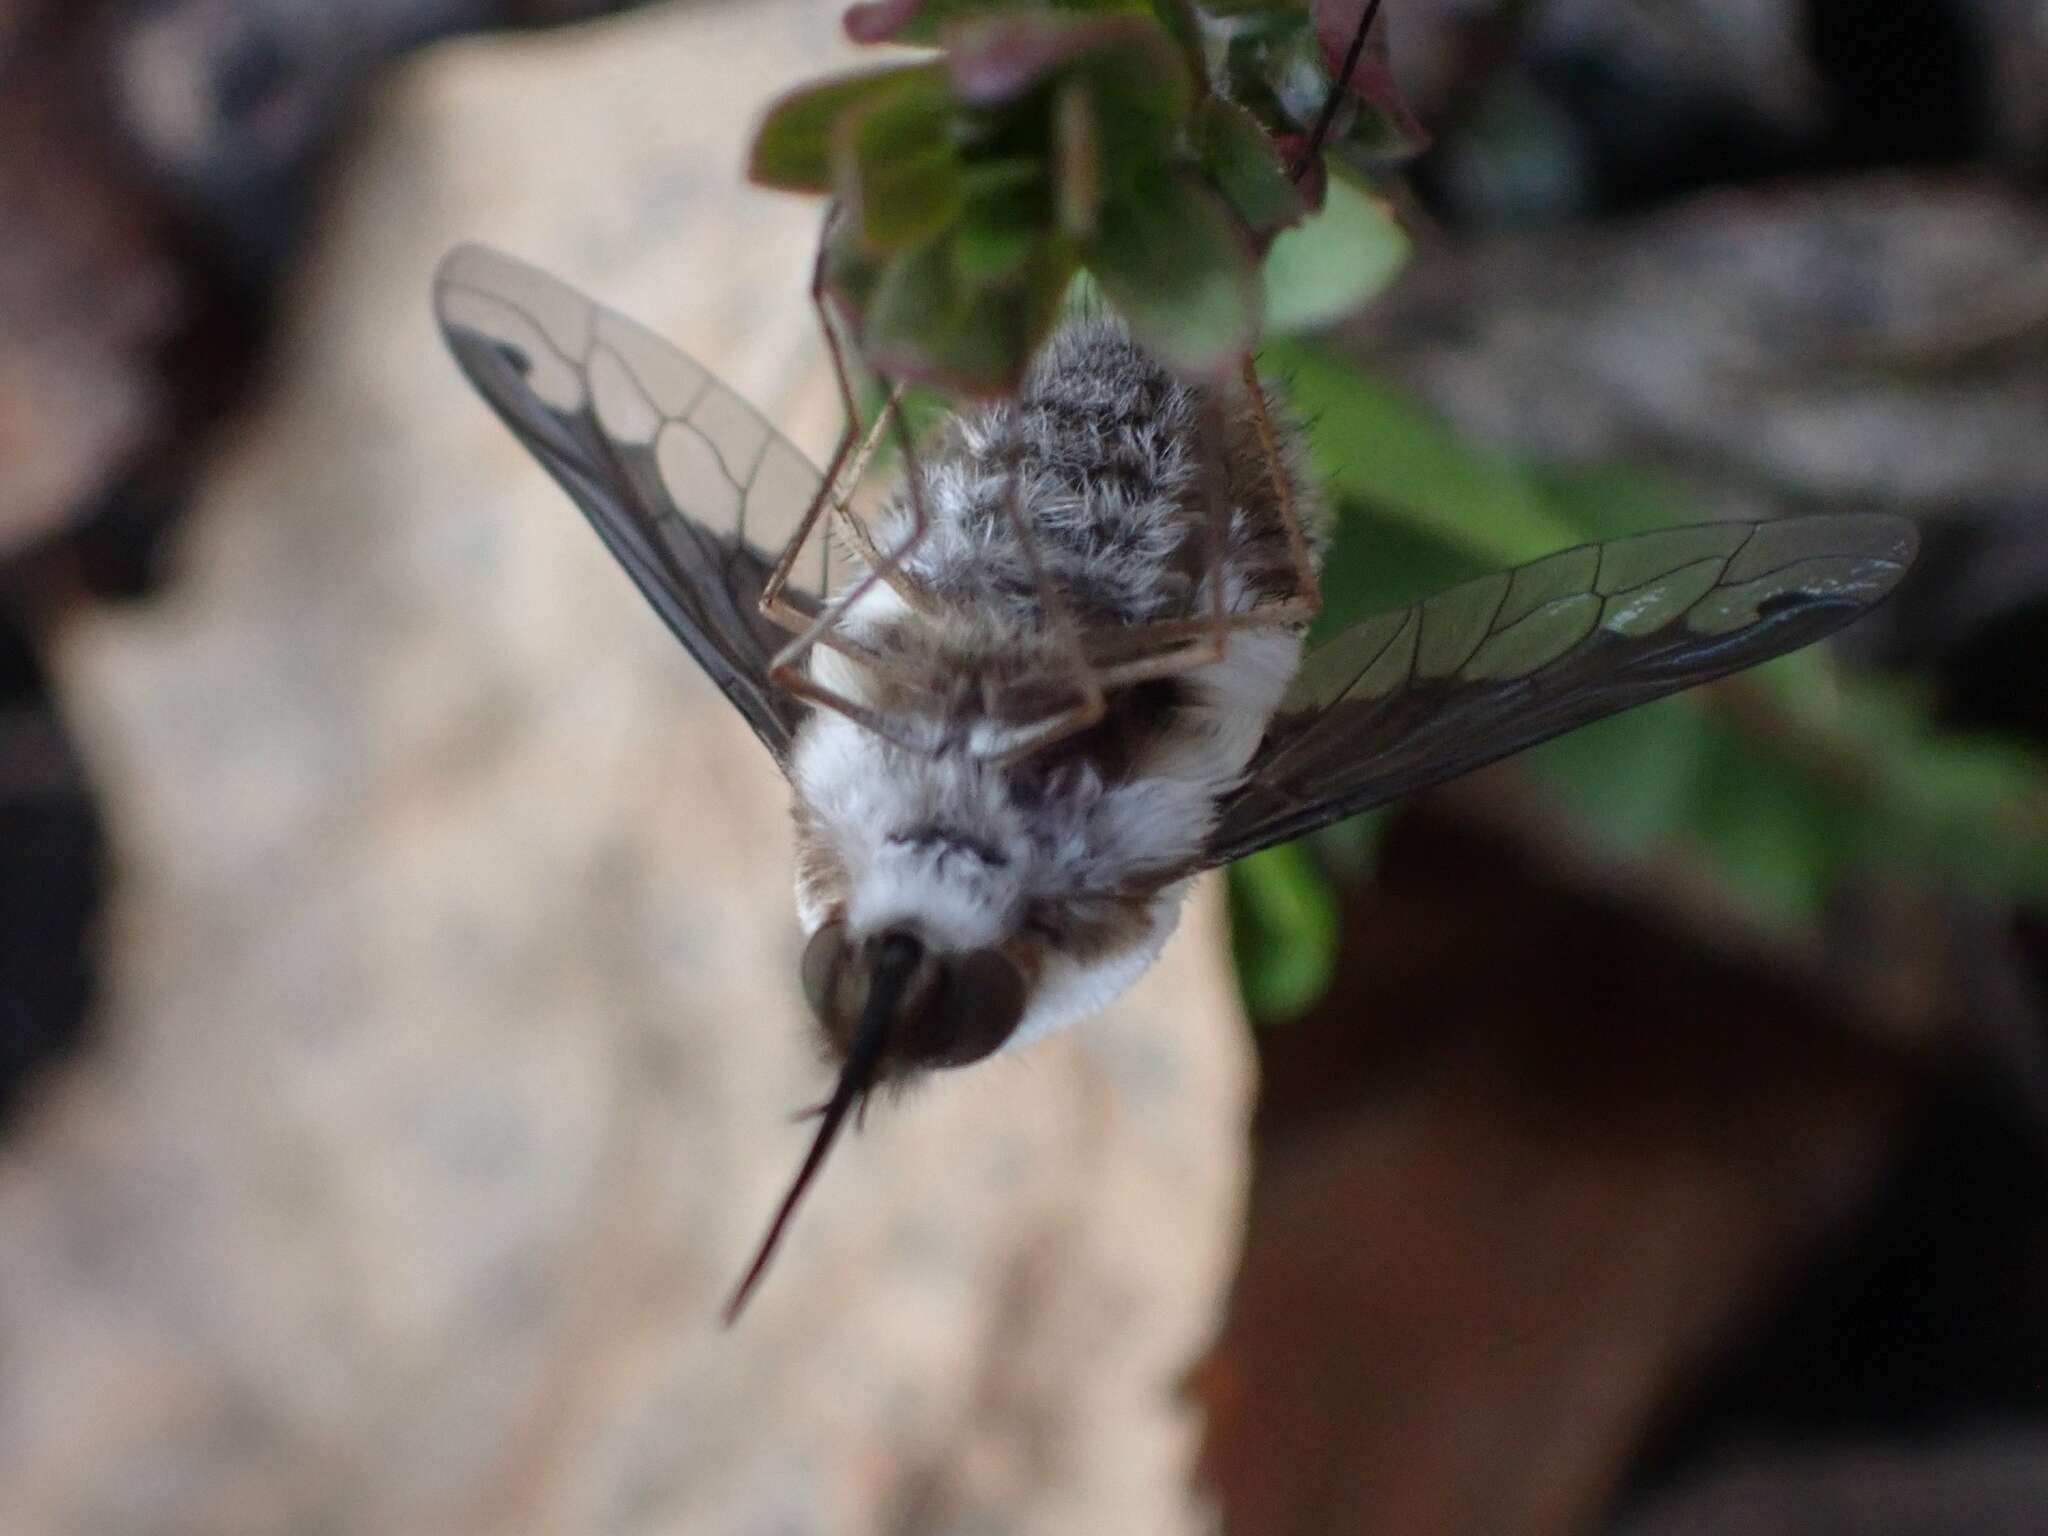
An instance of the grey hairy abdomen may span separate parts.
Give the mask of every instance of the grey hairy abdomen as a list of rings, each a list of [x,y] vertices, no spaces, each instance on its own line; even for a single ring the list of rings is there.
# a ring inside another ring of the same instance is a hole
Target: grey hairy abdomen
[[[1116,320],[1087,312],[1066,321],[1041,352],[1015,397],[967,411],[920,458],[928,534],[905,565],[912,580],[940,599],[1031,620],[1041,616],[1041,592],[1011,530],[1006,503],[1014,494],[1046,575],[1084,625],[1120,625],[1198,615],[1209,601],[1205,583],[1213,568],[1210,497],[1220,494],[1230,509],[1221,567],[1227,606],[1236,610],[1290,595],[1294,582],[1273,474],[1242,388],[1221,390],[1222,426],[1204,463],[1200,396],[1136,348]],[[1275,412],[1282,468],[1312,544],[1320,546],[1321,520],[1285,413]],[[900,492],[883,513],[878,542],[888,548],[911,528],[907,498]]]

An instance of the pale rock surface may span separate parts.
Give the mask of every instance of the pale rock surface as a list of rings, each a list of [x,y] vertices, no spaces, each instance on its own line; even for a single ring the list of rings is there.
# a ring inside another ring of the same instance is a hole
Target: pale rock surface
[[[477,236],[539,262],[680,340],[819,450],[834,424],[802,291],[817,207],[739,185],[748,128],[773,92],[835,61],[836,5],[735,0],[431,54],[378,107],[295,298],[267,398],[212,472],[173,593],[146,612],[95,618],[68,637],[63,684],[114,815],[121,872],[102,1045],[0,1149],[0,1531],[37,1533],[901,1532],[1183,1532],[1207,1519],[1187,1481],[1195,1428],[1173,1389],[1211,1331],[1240,1235],[1250,1070],[1209,886],[1158,969],[1108,1018],[890,1105],[839,1151],[749,1316],[725,1333],[714,1316],[803,1147],[787,1115],[821,1089],[802,1021],[784,791],[756,743],[642,604],[576,514],[461,383],[428,320],[428,273],[446,245]]]

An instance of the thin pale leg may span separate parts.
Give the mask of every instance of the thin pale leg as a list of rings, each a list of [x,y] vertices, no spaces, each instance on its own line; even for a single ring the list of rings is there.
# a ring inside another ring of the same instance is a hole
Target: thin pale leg
[[[843,478],[841,490],[832,503],[835,515],[859,558],[872,569],[885,563],[862,518],[853,510],[852,500],[878,447],[882,435],[900,411],[903,387],[900,383],[892,388],[852,463]],[[899,570],[891,572],[887,579],[892,588],[908,602],[922,610],[930,607],[927,596]]]
[[[874,453],[886,422],[898,413],[902,388],[892,388],[880,413],[863,441],[860,437],[860,413],[843,352],[827,306],[825,292],[824,246],[822,240],[813,264],[810,297],[826,347],[846,423],[817,492],[779,556],[757,602],[760,613],[797,636],[805,633],[813,619],[782,597],[788,580],[823,511],[829,506],[840,519],[858,552],[871,571],[885,567],[863,523],[851,511],[850,500]],[[930,600],[890,566],[890,584],[910,605],[929,612]]]
[[[782,595],[795,564],[826,507],[832,504],[859,436],[859,417],[849,379],[824,300],[824,246],[822,238],[813,265],[810,296],[828,351],[842,401],[845,424],[818,487],[791,537],[787,540],[757,599],[757,610],[770,621],[799,634],[810,621]]]
[[[824,476],[794,531],[783,547],[757,598],[757,610],[770,621],[793,632],[800,632],[811,620],[782,595],[795,564],[822,514],[833,502],[833,489],[853,450],[858,433],[858,422],[850,417],[848,423],[833,451]]]
[[[915,450],[901,412],[893,409],[884,413],[894,428],[906,468],[905,482],[911,507],[912,527],[895,549],[870,564],[864,575],[831,601],[775,656],[770,667],[770,680],[796,696],[838,712],[876,734],[910,750],[918,746],[898,732],[885,716],[813,679],[801,665],[814,645],[823,643],[872,667],[893,671],[884,657],[841,636],[827,634],[849,610],[880,582],[885,582],[925,537],[929,524]]]
[[[879,580],[884,580],[912,606],[927,612],[932,608],[928,595],[900,575],[898,567],[924,535],[927,525],[914,451],[900,412],[901,385],[891,384],[884,406],[863,441],[860,436],[859,411],[846,361],[826,303],[823,242],[814,261],[810,293],[847,423],[817,492],[778,558],[758,600],[758,610],[794,636],[770,663],[770,679],[793,695],[832,709],[896,744],[914,748],[878,713],[811,678],[801,663],[819,642],[872,669],[893,674],[897,671],[884,655],[829,630]],[[851,510],[851,497],[888,425],[895,426],[904,457],[913,514],[912,530],[898,548],[886,557],[879,554],[864,524]],[[813,616],[792,605],[783,595],[794,565],[828,506],[840,520],[868,569],[864,576]]]
[[[1296,581],[1295,594],[1274,603],[1258,605],[1250,612],[1263,615],[1269,622],[1308,623],[1321,612],[1322,599],[1319,576],[1307,533],[1296,507],[1263,390],[1250,357],[1243,361],[1242,376],[1247,393],[1255,432],[1259,438]]]

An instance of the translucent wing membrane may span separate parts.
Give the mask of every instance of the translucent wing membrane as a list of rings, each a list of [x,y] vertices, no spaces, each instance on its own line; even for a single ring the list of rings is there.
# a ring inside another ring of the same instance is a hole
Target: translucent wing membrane
[[[1226,801],[1208,855],[1219,864],[1452,777],[1604,716],[1749,666],[1808,644],[1858,616],[1889,593],[1916,554],[1917,534],[1910,521],[1881,515],[1841,515],[1679,528],[1571,549],[1512,571],[1481,577],[1410,607],[1363,620],[1308,655],[1239,791]]]
[[[464,373],[516,435],[565,488],[664,620],[780,760],[787,755],[802,707],[769,680],[770,660],[789,635],[758,613],[757,601],[772,568],[820,488],[820,472],[754,409],[690,359],[649,332],[531,267],[484,247],[463,245],[444,258],[435,280],[436,317]],[[812,614],[830,583],[830,541],[819,538],[815,589],[784,588],[784,596],[799,613]]]

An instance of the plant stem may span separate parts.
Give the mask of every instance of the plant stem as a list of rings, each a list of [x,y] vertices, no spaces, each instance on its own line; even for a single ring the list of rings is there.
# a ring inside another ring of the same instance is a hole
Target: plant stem
[[[1294,168],[1292,179],[1298,183],[1319,154],[1330,131],[1352,76],[1362,56],[1368,35],[1380,12],[1382,0],[1368,0],[1339,71],[1335,77],[1301,159]]]

